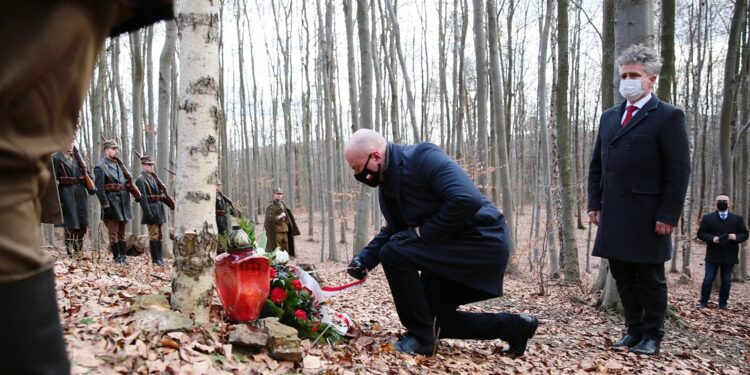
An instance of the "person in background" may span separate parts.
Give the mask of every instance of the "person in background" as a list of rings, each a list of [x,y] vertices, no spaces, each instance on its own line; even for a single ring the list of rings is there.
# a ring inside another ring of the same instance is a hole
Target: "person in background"
[[[400,320],[408,332],[393,343],[396,350],[410,354],[435,355],[438,338],[475,339],[487,340],[502,339],[510,344],[503,353],[516,357],[524,355],[528,340],[535,335],[539,322],[536,317],[523,314],[466,312],[458,310],[458,306],[502,296],[504,275],[509,260],[508,228],[503,215],[478,189],[461,167],[436,145],[428,143],[406,146],[388,143],[382,135],[370,129],[360,129],[345,143],[344,156],[354,173],[355,179],[371,187],[378,187],[380,207],[387,224],[350,263],[348,273],[356,279],[363,279],[377,264],[382,264]]]
[[[75,256],[80,255],[83,245],[83,240],[87,232],[89,218],[88,199],[87,194],[94,195],[97,190],[87,190],[82,174],[89,172],[82,169],[73,153],[75,142],[71,142],[65,151],[56,153],[52,157],[57,183],[58,193],[60,197],[63,216],[63,223],[55,226],[64,228],[65,244],[68,255]]]
[[[620,81],[619,91],[626,100],[602,113],[589,170],[588,185],[588,217],[598,227],[592,255],[607,259],[624,307],[626,332],[613,346],[629,348],[629,352],[648,355],[658,355],[664,332],[664,321],[668,298],[664,264],[671,256],[671,234],[681,215],[687,190],[690,172],[689,146],[683,111],[657,98],[651,93],[661,68],[661,59],[652,48],[642,45],[633,45],[623,51],[617,59]]]
[[[127,189],[127,180],[116,159],[119,153],[119,147],[115,140],[107,140],[102,145],[105,158],[94,168],[97,193],[101,206],[102,219],[107,229],[110,249],[115,263],[122,265],[128,265],[126,258],[127,243],[125,237],[127,222],[133,219],[130,197],[130,193]]]
[[[289,256],[294,257],[295,255],[294,236],[298,236],[300,233],[294,217],[291,211],[283,201],[283,192],[280,187],[273,188],[273,197],[266,209],[264,228],[267,235],[266,252],[272,252],[278,247],[283,250],[288,252]]]
[[[39,198],[50,189],[55,189],[49,170],[50,155],[65,148],[74,137],[76,120],[91,80],[96,60],[107,36],[115,36],[174,16],[174,0],[52,0],[0,1],[0,150],[0,224],[0,301],[4,301],[0,314],[0,372],[10,374],[69,374],[70,368],[60,323],[51,258],[41,247],[39,231],[41,213],[60,207],[41,206]]]
[[[729,211],[731,202],[728,195],[723,194],[716,197],[716,211],[703,216],[697,233],[698,238],[706,242],[705,273],[700,295],[699,306],[704,309],[709,302],[712,286],[719,270],[721,271],[721,283],[719,295],[719,308],[724,310],[728,309],[728,301],[730,293],[732,278],[732,273],[734,265],[739,263],[739,244],[748,239],[748,230],[742,217]]]
[[[166,213],[164,209],[164,198],[168,193],[161,190],[155,179],[154,166],[155,163],[151,157],[146,155],[141,158],[142,170],[141,175],[137,178],[135,183],[140,192],[142,197],[140,203],[143,212],[141,223],[147,225],[149,236],[149,247],[153,265],[164,266],[164,262],[162,256],[162,226],[166,221]]]

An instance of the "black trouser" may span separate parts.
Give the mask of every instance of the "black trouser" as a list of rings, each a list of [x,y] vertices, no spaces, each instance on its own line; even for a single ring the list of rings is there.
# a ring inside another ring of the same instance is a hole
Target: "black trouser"
[[[475,313],[456,310],[460,305],[489,299],[496,296],[464,285],[424,270],[421,266],[404,257],[398,250],[389,243],[380,250],[380,259],[389,284],[399,318],[409,333],[425,344],[435,341],[433,333],[433,323],[436,316],[441,338],[474,339],[502,339],[506,341],[512,336],[517,315],[505,313]],[[422,270],[421,277],[417,271]]]
[[[55,287],[55,275],[51,269],[28,278],[7,283],[0,284],[0,300],[4,304],[0,311],[0,361],[0,373],[7,374],[68,374],[70,369],[60,324]]]
[[[624,262],[610,259],[609,264],[612,275],[616,282],[617,288],[622,301],[625,312],[625,323],[628,334],[661,340],[664,334],[664,319],[668,300],[667,285],[663,263],[649,264]]]
[[[721,280],[719,296],[719,307],[726,307],[729,296],[732,282],[732,273],[734,264],[724,264],[708,262],[705,262],[705,275],[702,285],[700,303],[707,304],[709,300],[713,283],[720,268],[721,276]]]

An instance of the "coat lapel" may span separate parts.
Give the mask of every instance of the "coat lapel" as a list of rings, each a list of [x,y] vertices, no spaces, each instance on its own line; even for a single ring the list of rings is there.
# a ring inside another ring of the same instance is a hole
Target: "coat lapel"
[[[650,112],[658,108],[658,104],[659,100],[653,93],[650,100],[645,104],[643,108],[639,109],[635,115],[625,127],[620,129],[619,131],[611,141],[614,141],[621,137],[642,123],[648,116]],[[624,110],[626,102],[623,102],[620,107],[620,111],[619,112],[620,116],[618,119],[622,118],[622,114]]]

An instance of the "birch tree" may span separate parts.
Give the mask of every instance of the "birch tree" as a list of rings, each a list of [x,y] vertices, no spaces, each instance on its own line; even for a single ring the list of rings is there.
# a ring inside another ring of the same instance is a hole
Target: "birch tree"
[[[193,316],[197,325],[208,321],[213,290],[213,257],[216,252],[218,241],[214,212],[216,195],[215,191],[218,169],[218,145],[217,141],[219,122],[222,111],[219,105],[219,48],[218,44],[219,30],[219,4],[212,1],[182,0],[177,14],[180,42],[179,122],[180,131],[177,136],[177,157],[176,194],[177,208],[175,214],[175,265],[172,283],[173,293],[171,299],[171,307]]]

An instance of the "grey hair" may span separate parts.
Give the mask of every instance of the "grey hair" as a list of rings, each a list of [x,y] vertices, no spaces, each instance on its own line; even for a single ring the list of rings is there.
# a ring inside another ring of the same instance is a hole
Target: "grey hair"
[[[625,49],[616,60],[617,65],[621,67],[628,64],[641,63],[649,75],[659,75],[662,65],[662,59],[653,48],[642,44],[635,44]]]

